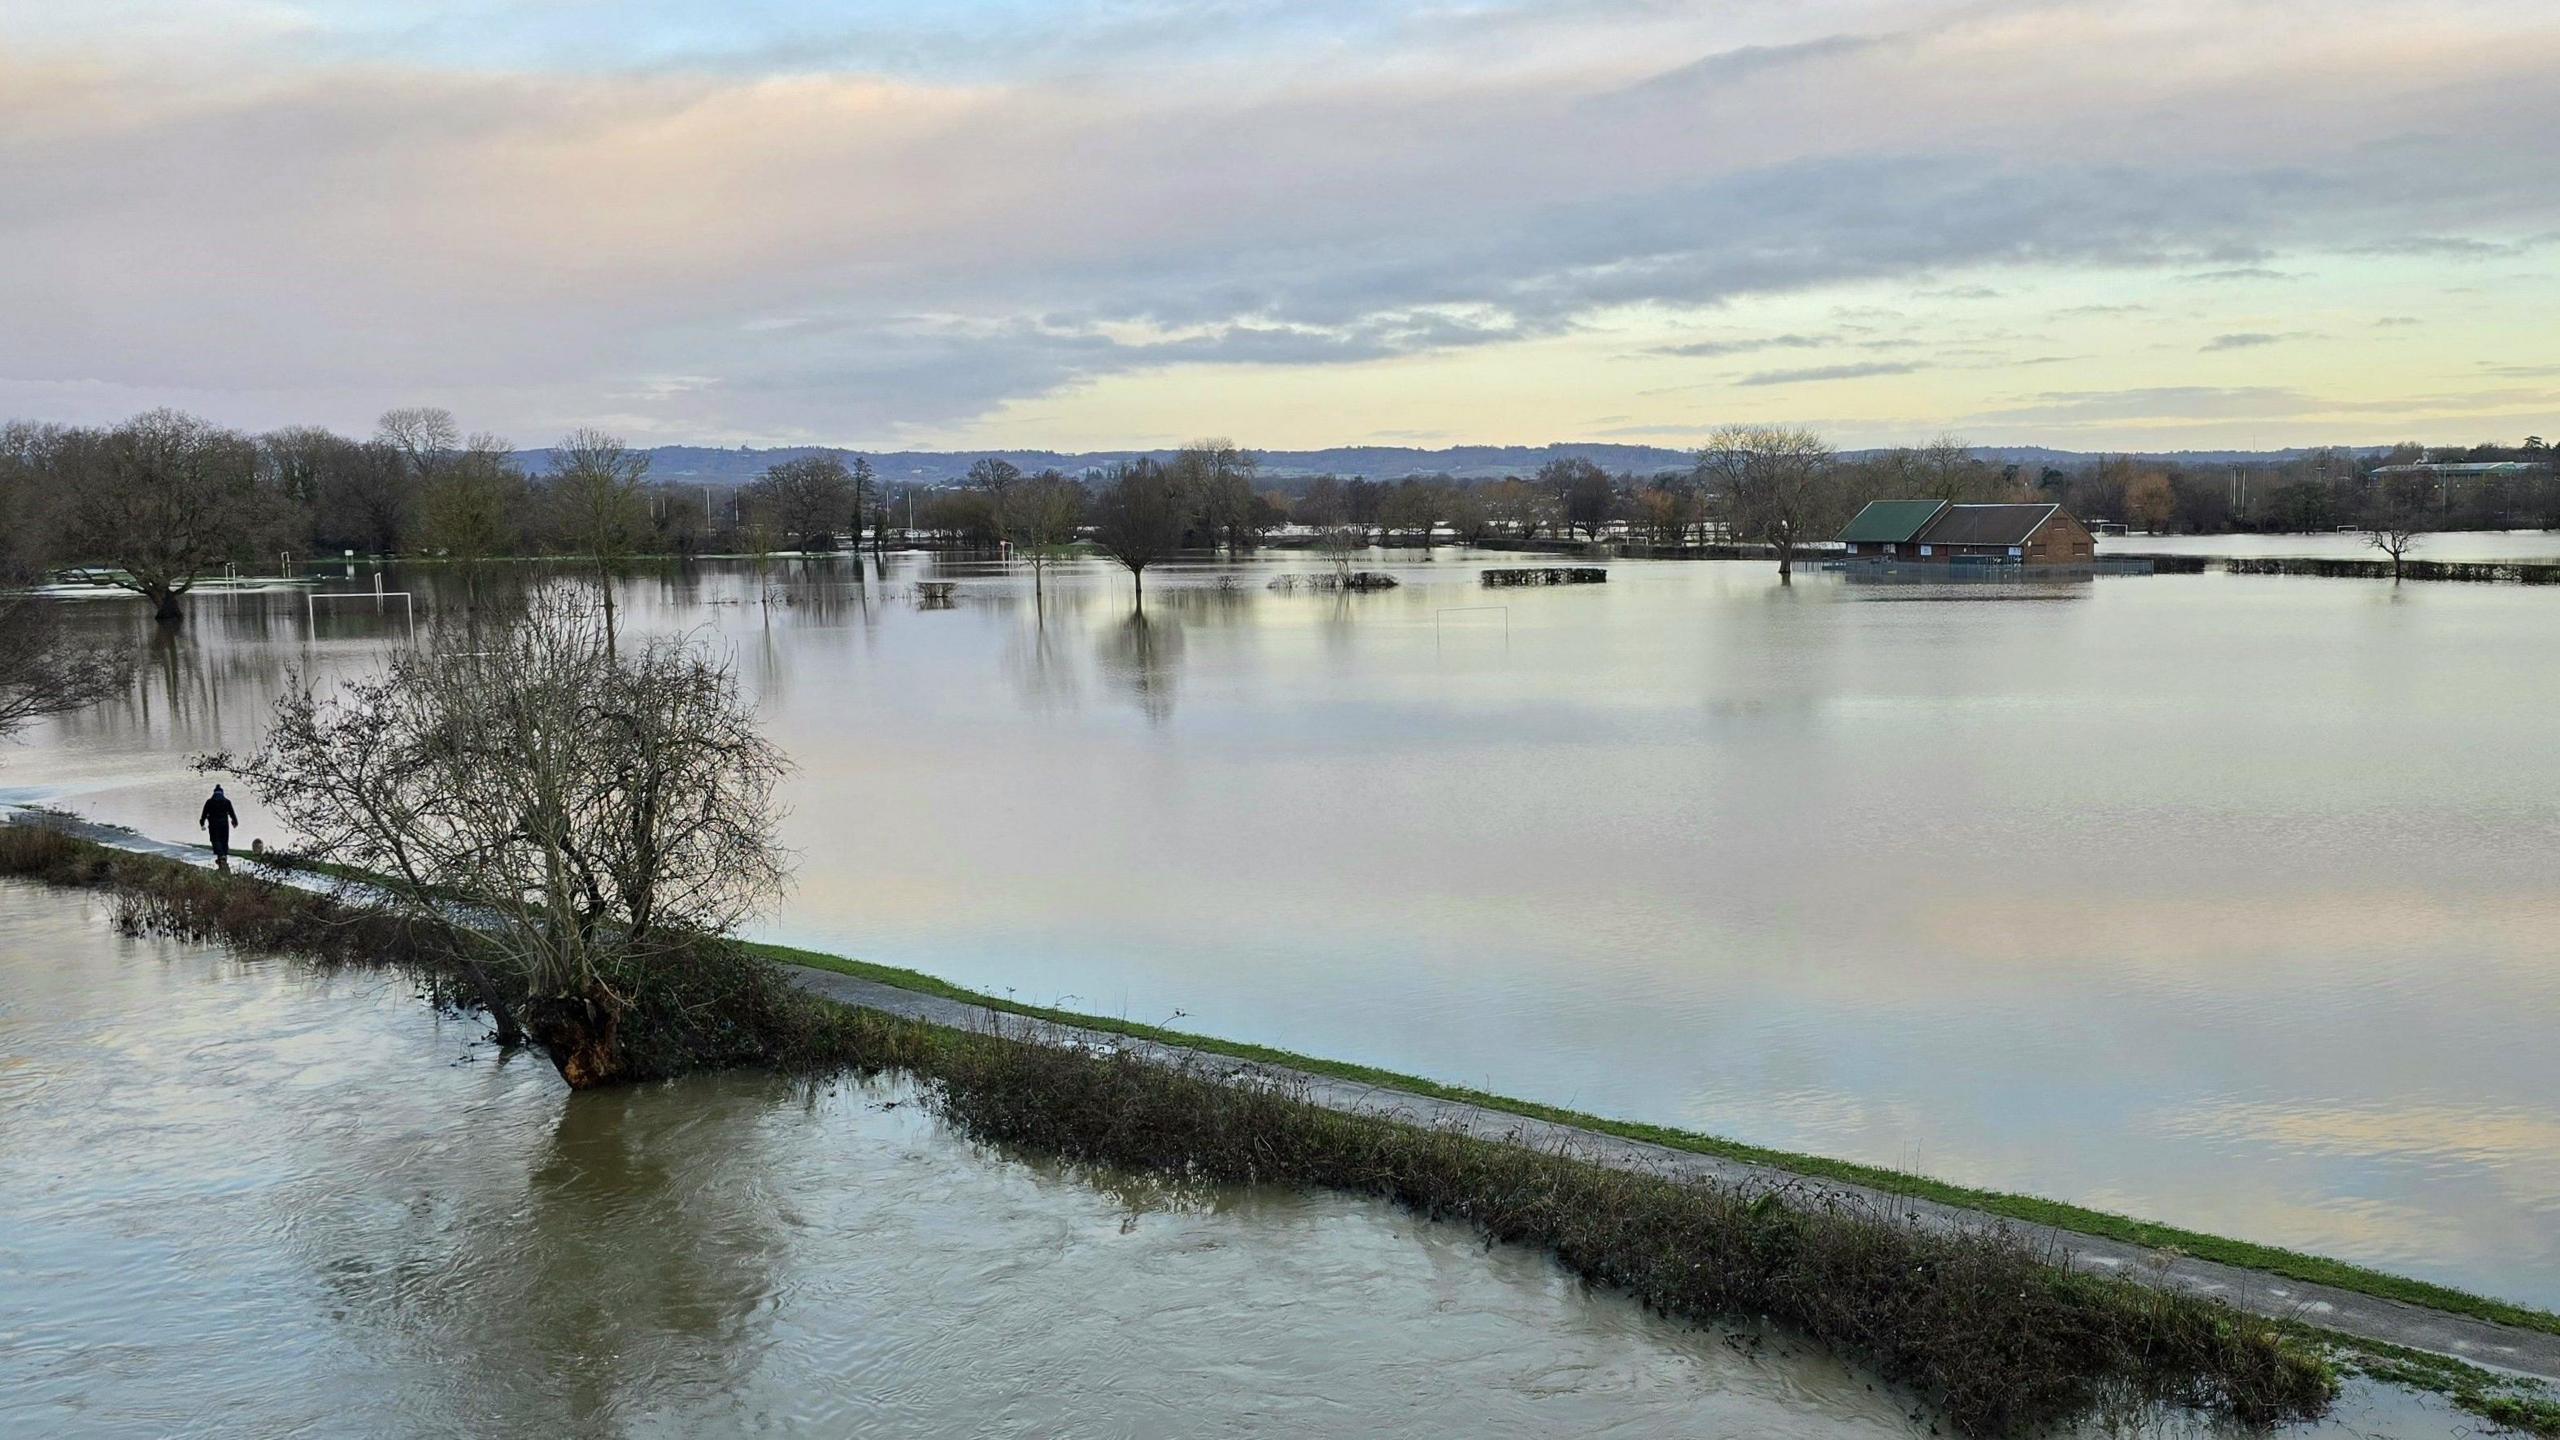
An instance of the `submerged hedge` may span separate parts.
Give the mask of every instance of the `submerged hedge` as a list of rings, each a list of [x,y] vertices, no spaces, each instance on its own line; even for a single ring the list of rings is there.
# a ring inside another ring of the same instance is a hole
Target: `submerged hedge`
[[[2335,1389],[2329,1366],[2271,1321],[2125,1279],[2078,1274],[2002,1229],[1941,1230],[1819,1189],[1768,1192],[1605,1167],[1575,1153],[1325,1109],[1288,1090],[1119,1052],[1099,1055],[1038,1028],[968,1033],[807,998],[772,964],[710,941],[675,973],[621,977],[636,1005],[624,1043],[646,1049],[653,1075],[728,1065],[907,1073],[922,1081],[947,1120],[985,1142],[1084,1163],[1221,1181],[1319,1188],[1390,1200],[1427,1217],[1471,1225],[1489,1240],[1538,1248],[1584,1279],[1621,1288],[1662,1313],[1685,1320],[1767,1319],[1865,1364],[1939,1408],[1961,1431],[1985,1436],[2033,1431],[2115,1404],[2180,1403],[2260,1424],[2320,1415]],[[124,925],[327,962],[391,964],[422,976],[440,1001],[468,1005],[470,937],[423,933],[255,874],[226,876],[21,825],[0,827],[0,873],[115,892]]]
[[[2407,580],[2542,585],[2560,583],[2560,564],[2542,562],[2429,560],[2403,557],[2400,577]],[[2394,571],[2388,559],[2301,557],[2248,557],[2226,559],[2223,564],[2228,573],[2246,575],[2281,575],[2338,578],[2391,579]]]

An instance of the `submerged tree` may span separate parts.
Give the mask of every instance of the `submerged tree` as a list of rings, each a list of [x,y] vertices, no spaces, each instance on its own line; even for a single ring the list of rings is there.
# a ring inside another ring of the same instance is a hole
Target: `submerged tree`
[[[1259,458],[1225,438],[1209,438],[1191,442],[1178,451],[1168,466],[1176,485],[1192,506],[1203,537],[1211,544],[1224,545],[1232,554],[1258,545],[1266,528],[1265,507],[1252,485],[1259,470]]]
[[[643,489],[650,463],[649,455],[626,448],[621,438],[590,427],[573,431],[553,449],[549,499],[562,537],[571,550],[594,559],[604,612],[606,644],[612,644],[614,615],[613,576],[650,528]]]
[[[2428,510],[2423,497],[2423,485],[2412,487],[2395,481],[2382,483],[2359,524],[2369,546],[2389,556],[2394,584],[2402,580],[2405,556],[2431,528],[2427,522]]]
[[[745,497],[777,534],[789,538],[802,551],[827,549],[838,532],[850,524],[859,525],[854,476],[838,456],[823,453],[798,457],[771,465],[749,486]]]
[[[116,567],[107,580],[149,598],[160,621],[182,620],[179,600],[203,577],[259,540],[273,518],[261,494],[257,448],[248,438],[188,415],[164,408],[104,432],[86,433],[64,446],[65,483],[71,486],[71,545]]]
[[[1088,500],[1081,486],[1054,470],[1046,470],[1008,486],[995,502],[995,521],[1000,535],[1013,546],[1014,553],[1030,563],[1035,581],[1035,604],[1045,604],[1045,568],[1074,541]]]
[[[1720,497],[1733,532],[1742,539],[1768,545],[1777,555],[1781,583],[1790,583],[1794,553],[1803,543],[1828,535],[1840,520],[1833,451],[1814,431],[1795,427],[1727,426],[1714,433],[1698,457],[1696,475],[1704,488]]]
[[[634,993],[665,966],[701,963],[703,937],[729,934],[785,883],[774,793],[788,762],[761,734],[731,670],[692,640],[656,640],[620,653],[609,642],[589,587],[553,584],[534,593],[522,618],[472,647],[429,647],[398,653],[384,670],[323,696],[305,683],[279,699],[271,731],[255,755],[206,757],[199,765],[239,777],[297,834],[303,855],[379,878],[354,894],[421,921],[468,923],[498,978],[480,972],[479,994],[505,1039],[518,1029],[509,997],[521,1002],[521,1027],[577,1089],[611,1083],[638,1069],[618,1041]]]
[[[1093,541],[1131,572],[1138,606],[1143,609],[1143,570],[1179,550],[1189,518],[1189,501],[1173,472],[1151,460],[1142,459],[1119,466],[1090,505]]]

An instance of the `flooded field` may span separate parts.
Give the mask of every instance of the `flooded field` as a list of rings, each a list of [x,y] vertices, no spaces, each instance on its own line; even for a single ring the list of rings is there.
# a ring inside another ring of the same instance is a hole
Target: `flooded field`
[[[630,577],[618,591],[626,625],[717,631],[801,769],[789,792],[801,884],[762,932],[1037,1000],[1355,1060],[1557,1103],[2016,1189],[2337,1255],[2545,1305],[2560,1303],[2560,1057],[2545,1033],[2560,998],[2560,778],[2549,768],[2549,717],[2560,710],[2560,612],[2533,589],[2204,576],[1941,588],[1775,579],[1762,565],[1616,563],[1607,585],[1489,593],[1467,557],[1378,557],[1404,587],[1346,600],[1266,590],[1304,556],[1151,571],[1143,620],[1117,572],[1068,566],[1039,606],[1021,569],[922,560],[725,563]],[[143,648],[146,672],[130,700],[43,727],[0,756],[0,791],[183,839],[201,793],[188,754],[251,741],[291,671],[358,667],[407,635],[398,601],[318,607],[283,592],[201,597],[181,634],[160,637],[131,603],[77,601],[75,624]],[[389,573],[431,622],[454,598],[449,571]],[[924,578],[956,582],[950,609],[918,602]],[[249,796],[247,836],[274,835]],[[370,591],[369,570],[319,587]]]
[[[400,983],[115,936],[100,900],[0,881],[0,1336],[0,1431],[14,1438],[199,1435],[1330,1435],[1926,1436],[1932,1422],[1846,1367],[1777,1337],[1686,1329],[1568,1280],[1545,1261],[1365,1202],[1238,1187],[1170,1189],[1157,1180],[1031,1164],[954,1138],[899,1084],[808,1086],[734,1075],[571,1097],[539,1058],[499,1061],[464,1023],[441,1022]],[[2357,1388],[2344,1415],[2370,1433],[2453,1434],[2434,1404]],[[2142,1433],[2205,1433],[2166,1416]]]
[[[1026,1165],[955,1140],[897,1085],[816,1088],[735,1076],[571,1098],[539,1059],[501,1063],[468,1045],[473,1026],[438,1023],[399,983],[368,976],[322,978],[183,945],[118,941],[93,900],[0,883],[0,1384],[0,1431],[12,1436],[368,1434],[1730,1434],[1893,1437],[1926,1431],[1848,1370],[1813,1356],[1670,1326],[1611,1296],[1587,1294],[1542,1261],[1368,1204],[1246,1189],[1171,1192],[1152,1182]]]
[[[2361,559],[2387,559],[2360,532],[2308,534],[2136,535],[2108,537],[2099,543],[2100,552],[2144,554],[2172,553],[2251,558],[2259,557]],[[2409,552],[2409,558],[2445,561],[2525,561],[2560,562],[2560,531],[2522,530],[2446,532],[2422,535]]]

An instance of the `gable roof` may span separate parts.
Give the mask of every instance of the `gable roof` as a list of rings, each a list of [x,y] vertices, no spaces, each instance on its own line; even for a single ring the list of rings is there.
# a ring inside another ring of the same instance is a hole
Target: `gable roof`
[[[1915,538],[1932,544],[2021,546],[2061,507],[2053,504],[1961,504],[1944,506],[1943,512]]]
[[[1948,507],[1946,502],[1935,500],[1878,500],[1868,502],[1835,538],[1840,543],[1898,543],[1912,540]]]

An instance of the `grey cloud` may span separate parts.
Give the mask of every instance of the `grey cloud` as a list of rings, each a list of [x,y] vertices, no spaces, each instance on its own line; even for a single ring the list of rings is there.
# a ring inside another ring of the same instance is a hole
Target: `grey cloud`
[[[2254,281],[2278,281],[2302,278],[2299,274],[2262,266],[2238,266],[2195,272],[2180,276],[2182,280],[2197,283],[2220,283]]]
[[[1827,343],[1825,336],[1790,333],[1772,336],[1689,342],[1657,347],[1655,353],[1683,357],[1714,357],[1786,348],[1805,348]]]
[[[1911,362],[1865,362],[1757,372],[1734,381],[1738,386],[1755,387],[1827,381],[1913,373],[1922,367]]]
[[[752,87],[700,75],[542,77],[309,71],[196,94],[146,75],[36,102],[0,89],[0,165],[13,178],[0,281],[14,364],[81,407],[184,394],[225,418],[363,420],[388,403],[475,394],[496,409],[471,420],[535,434],[600,398],[629,393],[670,426],[861,440],[893,427],[958,424],[1005,403],[1144,368],[1198,364],[1329,364],[1566,333],[1609,306],[1689,307],[1857,281],[1911,284],[2005,266],[2153,268],[2200,279],[2285,277],[2247,259],[2389,242],[2461,219],[2486,234],[2550,229],[2556,216],[2528,140],[2560,123],[2547,87],[2446,86],[2423,104],[2428,134],[2380,151],[2286,137],[2251,146],[2163,135],[2140,156],[2056,137],[2089,117],[2058,111],[2015,136],[1906,101],[1928,53],[1832,37],[1669,67],[1696,80],[1623,104],[1623,73],[1418,67],[1409,84],[1336,84],[1290,72],[1221,90],[1175,73],[1147,84],[879,93],[877,83],[808,76]],[[2195,115],[2289,84],[2282,75],[2192,97]],[[1820,72],[1821,88],[1728,93],[1793,65]],[[1823,344],[1896,346],[1895,330],[1852,336],[1844,325]],[[673,373],[711,382],[660,395],[636,379]]]
[[[2267,332],[2236,332],[2217,335],[2199,348],[2206,353],[2263,347],[2309,336],[2311,332],[2292,331],[2279,333]]]
[[[2464,259],[2484,259],[2510,256],[2517,253],[2517,247],[2504,243],[2463,236],[2421,235],[2392,238],[2349,247],[2347,253],[2370,256]]]
[[[1772,72],[1865,53],[1883,45],[1889,37],[1866,35],[1836,34],[1789,44],[1748,46],[1714,53],[1669,69],[1625,91],[1626,96],[1641,99],[1679,96],[1698,89],[1731,84]]]

